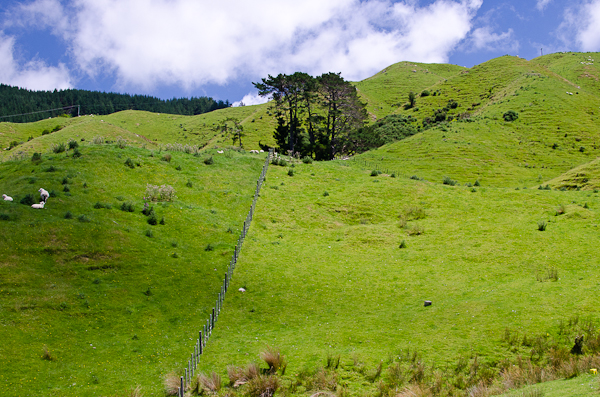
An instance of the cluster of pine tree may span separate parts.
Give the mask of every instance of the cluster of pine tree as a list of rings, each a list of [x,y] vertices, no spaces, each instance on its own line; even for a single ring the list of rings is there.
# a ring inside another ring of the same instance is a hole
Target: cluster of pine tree
[[[103,115],[130,109],[172,114],[196,115],[231,106],[229,101],[217,101],[209,97],[198,97],[163,100],[152,96],[111,93],[73,89],[48,91],[33,91],[8,85],[0,84],[0,122],[31,122],[64,114],[77,115],[78,109],[81,114],[90,114]],[[80,106],[79,110],[76,105]]]

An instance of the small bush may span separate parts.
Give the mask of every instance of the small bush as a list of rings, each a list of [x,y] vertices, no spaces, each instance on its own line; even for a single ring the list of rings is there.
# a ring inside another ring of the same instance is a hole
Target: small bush
[[[454,186],[458,184],[458,182],[454,180],[449,177],[445,176],[443,180],[443,184],[445,185]]]
[[[421,178],[416,175],[412,175],[410,178],[410,179],[417,180],[421,180]]]
[[[422,97],[426,97],[430,95],[430,92],[427,90],[423,90],[420,95]]]
[[[135,168],[135,164],[133,162],[131,158],[127,158],[124,164],[128,167],[132,169]]]
[[[406,240],[402,240],[399,246],[400,249],[406,248],[407,246],[406,242],[404,241]]]
[[[503,119],[508,122],[511,122],[517,119],[518,119],[518,113],[512,110],[510,110],[503,114]]]
[[[33,195],[29,194],[25,195],[20,201],[20,203],[26,205],[30,206],[35,203],[38,203],[38,201],[36,201]]]
[[[393,178],[397,177],[396,176],[395,172],[394,174],[393,172],[390,176]]]
[[[61,180],[61,184],[65,185],[69,183],[68,177],[64,177],[62,181]]]
[[[72,139],[70,141],[69,139],[68,146],[69,150],[72,150],[78,148],[79,146],[78,142]]]
[[[70,189],[68,185],[64,185],[63,192],[70,192]]]
[[[191,180],[189,178],[186,184],[187,187],[192,188],[193,186],[193,184]]]
[[[416,235],[420,235],[424,233],[424,230],[422,226],[418,225],[412,225],[406,229],[406,231],[409,236]]]
[[[144,206],[142,211],[141,211],[143,215],[149,216],[154,214],[154,210],[153,207],[149,206],[149,204],[148,203],[144,203]]]
[[[172,201],[176,198],[175,191],[173,187],[169,185],[161,185],[160,187],[155,185],[147,184],[145,195],[143,198],[144,200],[153,202],[158,201]]]
[[[104,143],[104,138],[102,136],[98,136],[93,138],[92,143],[95,144],[99,145]]]
[[[164,155],[161,159],[163,161],[169,162],[169,164],[172,158],[171,154],[168,153]]]
[[[148,218],[147,221],[148,224],[153,225],[157,225],[158,223],[158,222],[157,218],[155,214],[151,214]]]
[[[54,361],[55,359],[46,345],[44,345],[43,348],[42,359],[49,361]]]
[[[91,221],[87,216],[82,214],[78,217],[78,221],[83,223],[87,223]]]
[[[214,250],[214,246],[212,244],[208,243],[204,250],[207,251],[212,251]]]
[[[377,176],[381,173],[380,172],[376,170],[372,170],[370,176]]]
[[[72,213],[69,211],[67,211],[64,216],[65,219],[72,219],[74,217]]]
[[[66,149],[66,145],[63,143],[59,143],[61,144],[53,144],[52,149],[53,152],[56,153],[61,153],[65,151]]]
[[[133,212],[135,211],[135,207],[133,203],[127,202],[123,202],[120,208],[120,209],[125,212]]]
[[[81,157],[81,152],[77,148],[73,150],[72,156],[73,158],[77,158]]]
[[[32,162],[40,162],[42,159],[42,154],[37,152],[34,152],[32,156]]]
[[[42,132],[42,136],[45,135],[46,135],[50,134],[50,130],[46,129],[45,128]]]
[[[164,216],[162,217],[161,218],[161,219],[159,223],[161,225],[165,225],[165,220]]]
[[[292,176],[290,177],[294,176],[294,170],[290,168],[288,171],[288,176]]]
[[[118,148],[123,149],[127,147],[128,146],[127,143],[126,139],[123,138],[119,136],[118,138],[117,136],[116,144]]]
[[[45,171],[46,172],[54,172],[58,170],[53,166],[48,167]]]
[[[545,231],[547,226],[547,223],[544,221],[539,221],[538,224],[538,230],[541,231]]]
[[[208,165],[212,165],[214,162],[214,160],[212,156],[209,157],[204,159],[204,164]]]
[[[329,196],[329,194],[326,190],[323,194],[324,198],[325,197]]]
[[[303,163],[306,164],[312,164],[313,162],[313,161],[312,157],[308,156],[305,156],[302,160]]]
[[[150,237],[148,238],[152,238],[154,236],[152,230],[148,229],[145,232],[145,236]]]
[[[0,220],[6,221],[10,220],[10,215],[5,213],[0,213]]]

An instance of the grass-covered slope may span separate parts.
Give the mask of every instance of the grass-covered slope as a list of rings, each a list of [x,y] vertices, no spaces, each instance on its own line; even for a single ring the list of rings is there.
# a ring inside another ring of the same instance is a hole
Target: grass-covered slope
[[[328,354],[341,354],[346,365],[351,365],[353,355],[370,366],[408,349],[420,351],[427,365],[453,363],[460,357],[477,355],[482,362],[495,363],[530,351],[524,346],[511,350],[502,340],[506,328],[531,336],[543,334],[569,345],[573,335],[558,335],[559,323],[576,315],[585,318],[597,318],[598,264],[594,248],[598,245],[599,196],[590,192],[565,192],[542,190],[455,187],[382,175],[374,177],[349,163],[296,165],[293,178],[281,167],[271,167],[234,280],[234,288],[243,287],[247,290],[229,299],[203,360],[203,369],[224,372],[228,364],[242,365],[254,359],[266,345],[278,346],[289,360],[288,373],[323,365]],[[558,281],[550,281],[545,277],[550,269],[557,269]],[[540,221],[548,223],[545,231],[537,230]],[[347,380],[342,382],[356,389],[362,387]],[[433,300],[432,307],[423,307],[424,300]],[[557,216],[559,206],[564,205],[565,213]],[[407,248],[398,248],[404,239]]]
[[[0,376],[3,392],[12,395],[115,395],[139,384],[151,395],[162,395],[162,377],[168,372],[183,367],[197,334],[212,308],[249,206],[263,159],[232,152],[219,155],[214,152],[199,157],[174,151],[170,162],[160,160],[166,154],[130,147],[123,150],[108,144],[79,147],[81,156],[44,154],[40,163],[29,161],[8,161],[0,164],[0,191],[13,197],[13,202],[0,201],[0,354]],[[164,218],[164,224],[150,225],[142,210],[147,184],[172,186],[177,197],[173,202],[152,203],[158,222]],[[29,193],[38,199],[40,186],[52,193],[44,209],[36,210],[19,202]],[[121,211],[121,205],[133,204],[134,212]],[[207,165],[202,160],[211,154],[215,163]],[[127,158],[132,159],[133,170],[125,165]],[[50,354],[43,358],[46,348]]]

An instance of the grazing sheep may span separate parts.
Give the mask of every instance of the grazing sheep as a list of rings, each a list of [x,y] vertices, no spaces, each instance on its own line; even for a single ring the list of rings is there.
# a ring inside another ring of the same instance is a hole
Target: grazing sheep
[[[222,150],[219,151],[217,151],[217,153],[222,154],[225,152]]]
[[[43,209],[44,207],[45,202],[42,201],[38,204],[32,204],[31,207],[37,209]]]
[[[240,292],[245,292],[246,290],[246,289],[242,287],[237,290]]]
[[[49,196],[49,192],[42,188],[40,188],[39,191],[42,199],[44,203],[46,202]]]
[[[12,203],[13,199],[13,198],[9,196],[8,196],[5,194],[2,195],[2,196],[5,202],[6,201],[11,201]]]

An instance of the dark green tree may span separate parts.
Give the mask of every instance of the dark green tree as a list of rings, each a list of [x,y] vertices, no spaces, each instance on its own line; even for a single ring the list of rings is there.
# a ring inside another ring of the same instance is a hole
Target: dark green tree
[[[232,117],[228,117],[223,120],[216,126],[216,130],[222,133],[227,137],[230,137],[232,140],[232,145],[235,146],[236,142],[239,142],[239,147],[242,148],[243,146],[242,142],[242,138],[244,135],[243,131],[243,127],[239,119]]]

